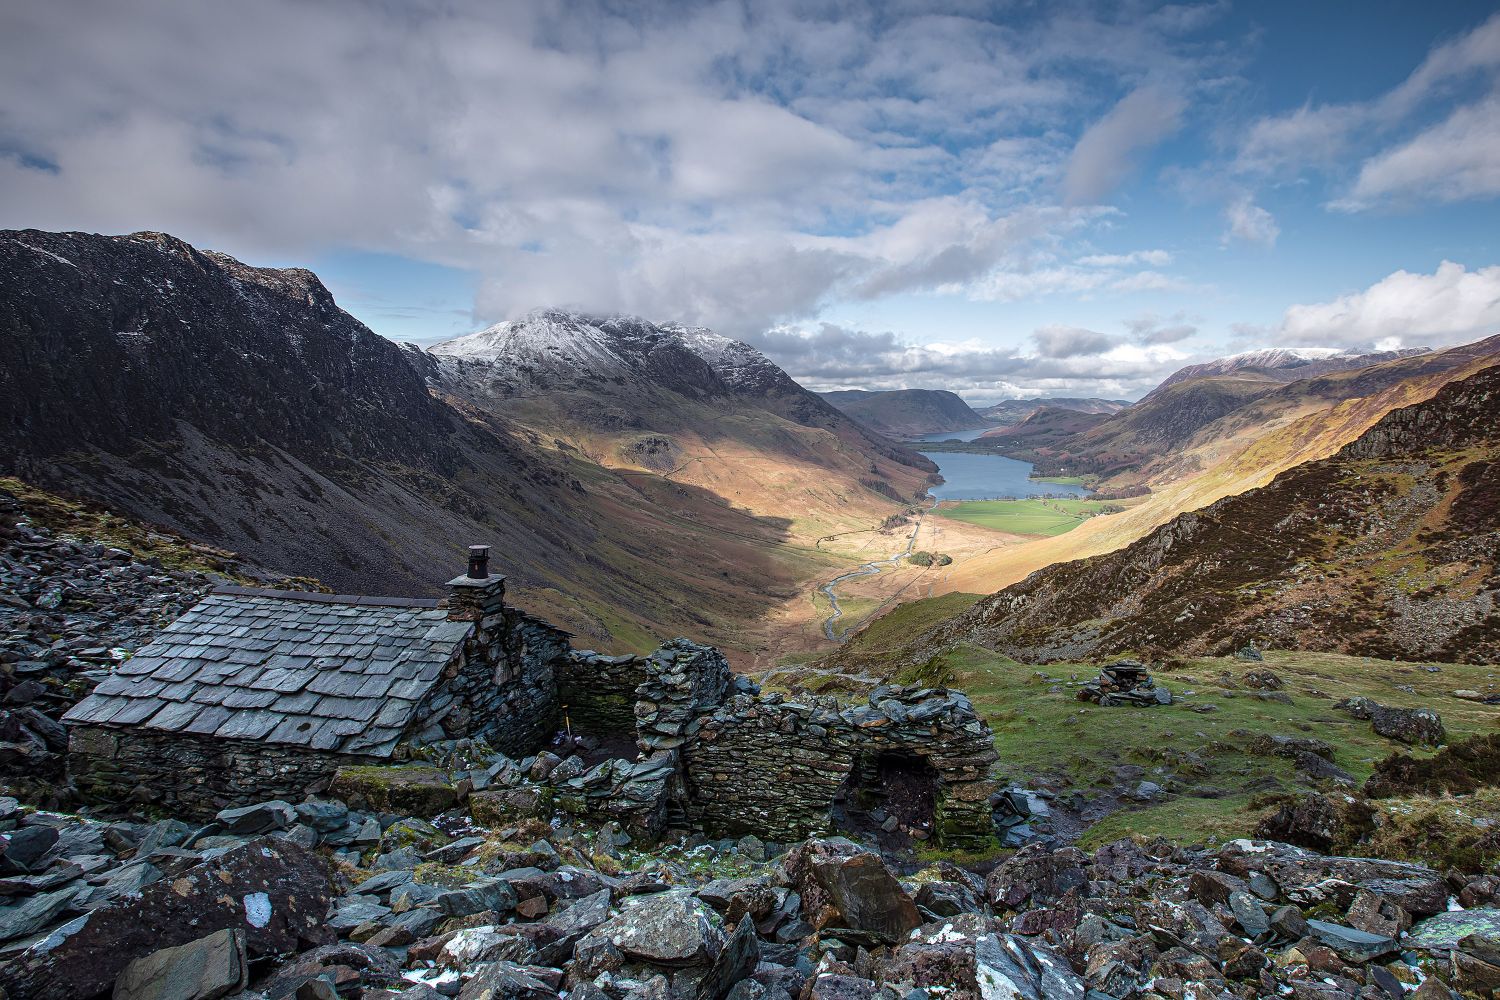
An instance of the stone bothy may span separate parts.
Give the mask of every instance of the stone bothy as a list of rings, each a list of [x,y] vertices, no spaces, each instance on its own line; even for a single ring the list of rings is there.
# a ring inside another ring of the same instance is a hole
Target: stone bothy
[[[719,650],[678,638],[648,656],[608,656],[570,649],[568,634],[505,604],[504,578],[487,572],[487,549],[473,549],[468,572],[450,582],[447,603],[223,587],[210,594],[124,663],[69,713],[69,771],[81,793],[107,801],[136,800],[192,817],[279,797],[293,801],[325,789],[340,766],[399,763],[421,744],[472,737],[516,758],[545,746],[560,726],[636,744],[638,759],[613,758],[556,783],[561,808],[618,821],[633,833],[654,839],[670,828],[691,828],[716,836],[745,834],[791,841],[845,823],[901,819],[941,843],[960,846],[984,843],[991,835],[993,735],[962,693],[939,688],[878,687],[864,705],[842,706],[832,698],[763,695],[749,679],[734,675]]]
[[[189,815],[207,815],[223,807],[281,797],[296,800],[326,784],[340,765],[389,763],[409,744],[478,736],[508,753],[527,753],[555,731],[557,689],[553,669],[568,649],[568,634],[504,604],[504,577],[487,573],[485,551],[472,550],[469,573],[452,581],[447,606],[431,600],[361,597],[229,587],[218,588],[136,653],[63,718],[69,727],[69,770],[81,792],[109,801],[136,798]]]

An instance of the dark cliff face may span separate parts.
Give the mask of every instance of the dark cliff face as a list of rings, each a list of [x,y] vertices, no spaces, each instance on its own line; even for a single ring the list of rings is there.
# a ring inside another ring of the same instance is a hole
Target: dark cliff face
[[[120,454],[140,439],[165,440],[176,437],[179,421],[235,448],[267,444],[333,463],[354,459],[394,460],[449,473],[458,461],[457,451],[438,442],[452,424],[399,349],[339,309],[316,276],[305,270],[256,269],[158,233],[116,237],[26,231],[0,233],[0,458],[13,467],[51,458],[85,445]]]
[[[1296,467],[1265,486],[1180,516],[1125,549],[1095,558],[1049,567],[986,599],[917,642],[925,654],[959,641],[977,642],[1025,660],[1085,659],[1131,651],[1152,654],[1222,655],[1247,642],[1396,658],[1496,662],[1500,655],[1500,366],[1444,387],[1428,402],[1393,411],[1334,457]]]

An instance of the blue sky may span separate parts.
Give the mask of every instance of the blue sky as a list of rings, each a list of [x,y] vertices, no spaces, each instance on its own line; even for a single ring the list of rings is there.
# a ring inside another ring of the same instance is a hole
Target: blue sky
[[[1265,346],[1443,346],[1500,331],[1500,15],[1487,3],[857,3],[827,2],[400,4],[266,0],[250,6],[61,2],[0,10],[0,226],[112,232],[157,228],[258,264],[313,267],[348,310],[389,338],[433,343],[548,305],[700,323],[760,346],[811,387],[953,387],[975,401],[1030,394],[1137,396],[1178,366],[1205,357]]]

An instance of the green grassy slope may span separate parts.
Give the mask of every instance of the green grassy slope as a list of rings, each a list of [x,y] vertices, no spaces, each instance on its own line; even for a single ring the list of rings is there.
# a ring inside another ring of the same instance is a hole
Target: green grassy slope
[[[1248,748],[1258,734],[1319,738],[1335,747],[1335,762],[1362,783],[1379,760],[1408,748],[1376,735],[1369,724],[1332,708],[1339,699],[1361,694],[1393,707],[1429,707],[1440,713],[1452,741],[1500,726],[1500,708],[1453,698],[1450,692],[1463,688],[1500,693],[1500,675],[1493,666],[1409,663],[1327,654],[1269,652],[1263,665],[1225,658],[1183,659],[1155,676],[1178,697],[1171,706],[1104,708],[1075,700],[1076,683],[1093,679],[1099,665],[1057,664],[1039,667],[1020,664],[985,650],[967,647],[949,652],[903,680],[948,684],[965,690],[994,729],[1002,778],[1036,787],[1051,784],[1064,799],[1077,796],[1080,804],[1116,796],[1121,782],[1114,769],[1127,764],[1144,769],[1140,776],[1169,790],[1164,800],[1132,803],[1090,827],[1081,840],[1087,846],[1134,833],[1167,836],[1182,843],[1211,842],[1252,834],[1270,795],[1312,787],[1284,758],[1256,756]],[[1288,703],[1262,699],[1242,681],[1251,669],[1270,669],[1283,679]]]

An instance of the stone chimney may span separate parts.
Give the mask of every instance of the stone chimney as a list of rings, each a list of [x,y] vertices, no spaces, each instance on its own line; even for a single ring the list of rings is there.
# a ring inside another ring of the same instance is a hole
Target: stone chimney
[[[452,620],[463,620],[481,623],[482,628],[494,624],[485,620],[500,615],[504,605],[504,576],[491,574],[488,567],[489,547],[481,545],[469,546],[469,564],[467,572],[449,581],[448,618]]]

